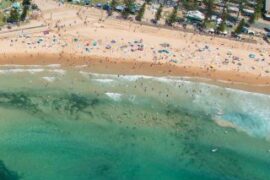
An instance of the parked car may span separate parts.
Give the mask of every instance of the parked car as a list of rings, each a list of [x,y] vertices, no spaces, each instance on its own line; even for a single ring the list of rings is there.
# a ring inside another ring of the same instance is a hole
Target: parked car
[[[101,3],[97,3],[96,6],[98,8],[102,8],[103,6],[103,4]]]
[[[270,26],[266,27],[263,29],[268,32],[270,32]]]
[[[123,12],[125,8],[125,6],[123,5],[119,5],[115,7],[115,10],[121,12]]]
[[[218,34],[225,36],[229,33],[225,30],[226,31],[219,31]]]
[[[236,25],[234,23],[230,21],[226,21],[226,25],[229,27],[234,27]]]
[[[214,28],[210,28],[206,30],[207,33],[214,34],[215,32]]]
[[[242,30],[243,33],[251,35],[255,35],[255,32],[251,30],[247,27],[243,27]]]
[[[231,35],[231,37],[238,39],[241,39],[242,38],[241,35],[234,32],[232,32]]]
[[[153,19],[151,19],[151,21],[153,24],[157,24],[159,22],[157,20]]]
[[[102,9],[107,11],[111,10],[111,7],[109,3],[105,3],[107,4],[103,4]]]
[[[264,19],[270,21],[270,14],[266,13],[264,15]]]

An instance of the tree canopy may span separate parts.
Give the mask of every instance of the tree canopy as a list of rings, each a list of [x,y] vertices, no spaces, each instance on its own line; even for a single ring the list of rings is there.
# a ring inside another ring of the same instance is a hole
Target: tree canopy
[[[141,21],[144,15],[145,10],[146,6],[146,3],[144,3],[141,7],[136,17],[134,18],[138,21]]]
[[[122,17],[126,19],[128,18],[128,17],[132,12],[132,10],[135,0],[124,0],[124,3],[125,7],[123,11],[122,12]]]
[[[175,6],[172,11],[171,13],[166,20],[166,22],[169,26],[173,26],[171,25],[177,21],[177,18],[178,6]]]
[[[245,24],[245,19],[242,19],[239,23],[234,32],[238,34],[240,34],[241,33],[243,28]]]
[[[160,20],[163,9],[163,5],[161,3],[155,15],[155,21],[159,21]]]
[[[19,21],[20,17],[18,10],[14,8],[12,8],[10,12],[10,17],[9,15],[8,21],[12,23],[17,22]]]

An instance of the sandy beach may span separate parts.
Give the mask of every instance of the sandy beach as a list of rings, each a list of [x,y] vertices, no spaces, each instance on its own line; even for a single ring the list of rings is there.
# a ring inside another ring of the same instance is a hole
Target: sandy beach
[[[213,83],[221,84],[225,83],[237,88],[268,93],[270,92],[270,46],[262,40],[258,39],[256,44],[230,40],[222,38],[206,36],[202,35],[142,25],[119,19],[112,17],[107,18],[106,12],[94,8],[90,8],[68,5],[60,5],[56,2],[51,0],[33,0],[40,7],[42,14],[40,18],[20,27],[18,31],[8,32],[6,34],[4,29],[0,35],[0,65],[11,64],[59,64],[70,67],[77,66],[86,65],[91,71],[96,72],[122,74],[138,74],[160,76],[189,76],[197,78],[203,81],[209,81],[205,79],[211,79]],[[28,28],[33,26],[39,26],[36,28]],[[44,33],[45,30],[50,33]]]
[[[19,26],[11,25],[0,30],[0,159],[0,180],[43,180],[142,179],[152,180],[207,179],[249,179],[253,180],[270,179],[270,45],[255,35],[252,42],[241,41],[230,38],[189,32],[185,32],[178,27],[157,27],[147,23],[150,19],[142,24],[122,19],[116,12],[108,18],[106,12],[98,8],[77,6],[66,3],[60,5],[58,0],[32,0],[40,9],[40,16]]]

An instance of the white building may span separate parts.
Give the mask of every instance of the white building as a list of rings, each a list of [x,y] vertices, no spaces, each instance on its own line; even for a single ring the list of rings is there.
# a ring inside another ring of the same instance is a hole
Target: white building
[[[264,0],[266,1],[265,4],[265,11],[269,13],[270,13],[270,0]]]

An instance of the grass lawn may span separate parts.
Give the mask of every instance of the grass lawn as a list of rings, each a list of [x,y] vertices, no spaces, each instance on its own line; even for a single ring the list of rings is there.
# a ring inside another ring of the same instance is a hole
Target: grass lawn
[[[4,16],[3,13],[0,12],[0,26],[2,26],[6,23],[2,20],[4,20]]]
[[[106,0],[92,0],[91,2],[93,5],[99,3],[106,3],[108,1]]]
[[[2,0],[2,2],[0,4],[0,9],[4,9],[11,6],[12,2],[9,0]]]
[[[207,22],[206,23],[205,25],[207,29],[213,28],[214,29],[217,27],[215,22],[211,22],[213,21],[209,22],[211,21]]]

